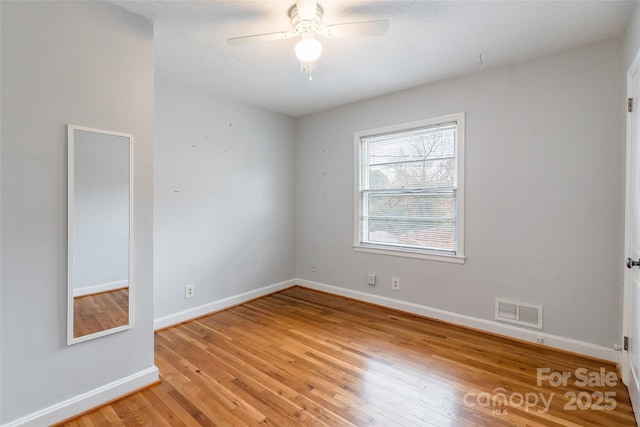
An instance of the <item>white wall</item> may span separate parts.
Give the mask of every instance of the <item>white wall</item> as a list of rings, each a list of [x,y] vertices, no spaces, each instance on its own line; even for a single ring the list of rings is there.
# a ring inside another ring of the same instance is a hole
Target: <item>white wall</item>
[[[631,15],[630,15],[624,37],[624,72],[626,73],[635,58],[636,54],[640,51],[640,7],[636,4]]]
[[[154,229],[155,317],[160,318],[293,278],[295,273],[294,238],[294,122],[292,118],[211,95],[160,78],[156,80],[155,146],[155,220]],[[195,284],[195,297],[187,300],[183,295],[186,284]]]
[[[0,266],[1,268],[2,252],[2,226],[1,228],[2,220],[2,199],[1,195],[2,181],[2,111],[2,56],[0,52]],[[2,378],[2,353],[3,355],[2,346],[2,316],[0,312],[0,382]],[[0,51],[1,53],[2,15],[2,8],[0,5]],[[0,424],[2,421],[2,388],[0,384]],[[2,275],[0,271],[0,310],[2,306]]]
[[[1,184],[2,215],[1,302],[1,391],[2,423],[28,418],[39,410],[53,412],[55,416],[69,416],[82,409],[83,397],[97,388],[153,369],[152,207],[153,59],[151,23],[112,5],[100,2],[3,2],[1,8],[2,107]],[[66,270],[67,266],[66,127],[68,123],[132,133],[136,137],[132,279],[134,329],[72,346],[66,346]],[[82,401],[71,412],[56,411],[50,407],[77,397]],[[53,420],[45,417],[30,423],[44,426]]]
[[[448,80],[304,117],[296,123],[296,233],[297,277],[343,288],[393,298],[482,319],[493,319],[494,297],[502,297],[545,306],[544,332],[608,347],[621,336],[621,298],[623,278],[624,150],[624,95],[621,40],[615,39],[527,62]],[[462,265],[353,252],[354,195],[353,132],[457,112],[466,112],[466,264]],[[375,288],[367,287],[367,272],[377,272],[379,281]],[[402,279],[399,293],[390,289],[391,276]]]
[[[305,117],[294,123],[292,119],[161,80],[156,85],[155,298],[152,289],[152,131],[153,109],[152,31],[150,23],[105,3],[0,2],[1,58],[1,258],[0,423],[8,422],[153,366],[153,300],[157,318],[297,276],[337,286],[400,299],[491,320],[495,295],[546,305],[546,331],[607,346],[620,335],[623,192],[623,116],[619,109],[623,92],[621,43],[613,40],[525,63],[446,81]],[[353,131],[456,112],[467,111],[467,263],[463,266],[353,252]],[[134,329],[70,347],[65,346],[66,296],[66,138],[64,125],[68,122],[134,133],[136,138],[135,207],[133,273]],[[377,272],[380,282],[374,290],[365,285],[368,271]],[[196,283],[196,298],[184,300],[184,284]],[[401,293],[391,293],[390,276],[402,277]],[[627,41],[624,54],[633,49]]]

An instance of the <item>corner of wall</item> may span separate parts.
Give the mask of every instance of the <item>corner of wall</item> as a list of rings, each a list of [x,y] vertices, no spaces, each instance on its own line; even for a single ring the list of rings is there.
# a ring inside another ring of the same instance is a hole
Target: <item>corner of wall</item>
[[[637,55],[640,50],[640,6],[636,3],[631,14],[630,14],[626,29],[623,38],[624,52],[625,56],[624,60],[625,66],[624,68],[625,74],[631,66]]]

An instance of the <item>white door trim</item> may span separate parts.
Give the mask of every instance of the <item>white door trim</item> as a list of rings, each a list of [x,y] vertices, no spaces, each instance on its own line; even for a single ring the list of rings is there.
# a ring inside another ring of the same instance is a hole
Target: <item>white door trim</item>
[[[625,172],[625,223],[624,252],[626,256],[630,251],[630,233],[628,232],[631,222],[631,187],[631,164],[632,124],[631,117],[627,112],[626,117],[626,148],[625,155],[626,159]],[[629,326],[629,321],[628,317],[629,309],[629,290],[630,278],[629,269],[625,269],[624,278],[623,320],[623,336],[628,336]],[[640,67],[640,51],[638,51],[632,63],[627,72],[627,79],[626,90],[627,98],[633,97],[633,77]],[[622,379],[626,385],[630,379],[628,375],[630,374],[626,354],[621,357]]]
[[[634,174],[632,173],[633,155],[632,147],[634,142],[633,138],[638,138],[639,136],[633,134],[634,119],[632,114],[626,113],[626,144],[625,187],[625,237],[624,241],[625,257],[630,256],[631,252],[632,218],[631,205],[632,207],[633,188],[632,181]],[[640,379],[635,377],[629,362],[629,353],[624,350],[620,357],[622,380],[627,386],[630,396],[631,403],[640,401],[640,393],[636,386]],[[623,337],[630,335],[630,316],[632,307],[631,294],[631,270],[625,267],[624,280],[623,313]],[[632,63],[627,72],[627,98],[633,98],[634,94],[634,76],[640,80],[640,51],[638,51]],[[636,110],[640,100],[634,100],[633,113],[637,114]],[[636,403],[633,411],[638,414],[640,409]],[[621,269],[623,264],[620,259]],[[638,422],[638,416],[635,421]]]

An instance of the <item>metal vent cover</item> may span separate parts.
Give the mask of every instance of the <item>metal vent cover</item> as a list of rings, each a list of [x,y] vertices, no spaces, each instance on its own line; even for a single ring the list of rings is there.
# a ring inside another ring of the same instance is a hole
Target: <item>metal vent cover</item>
[[[533,328],[542,329],[542,319],[543,307],[540,305],[525,304],[498,298],[495,299],[495,319],[501,321],[512,323]]]

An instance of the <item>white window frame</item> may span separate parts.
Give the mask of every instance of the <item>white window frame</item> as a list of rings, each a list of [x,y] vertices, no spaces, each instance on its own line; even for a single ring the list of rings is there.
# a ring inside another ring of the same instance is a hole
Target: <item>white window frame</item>
[[[465,263],[464,246],[464,219],[465,205],[464,201],[465,139],[465,113],[462,112],[416,121],[362,131],[354,132],[354,168],[355,172],[354,185],[354,251],[439,261],[461,264]],[[362,181],[361,177],[362,169],[362,138],[391,133],[398,133],[452,122],[457,122],[456,161],[457,184],[456,191],[456,243],[455,254],[444,254],[440,252],[381,244],[362,243],[360,235],[361,227],[360,223],[362,204]]]

